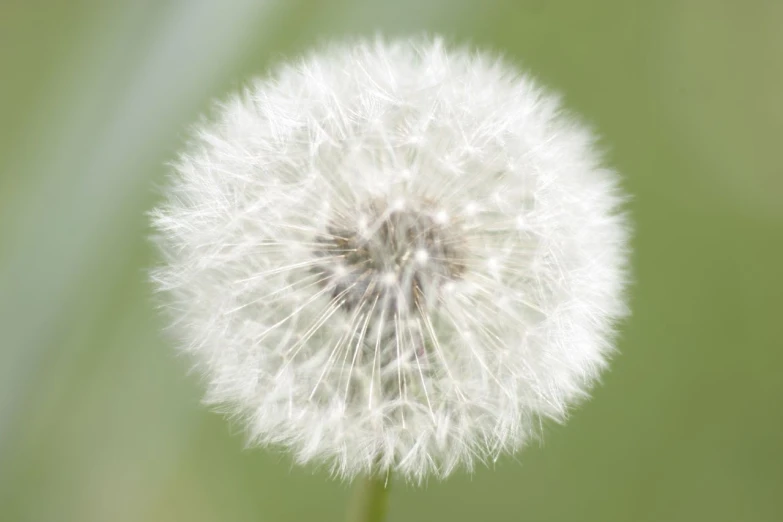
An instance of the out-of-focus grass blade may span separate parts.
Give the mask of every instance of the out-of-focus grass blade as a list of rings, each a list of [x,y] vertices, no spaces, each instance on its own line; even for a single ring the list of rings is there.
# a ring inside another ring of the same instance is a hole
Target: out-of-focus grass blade
[[[0,269],[0,457],[3,449],[3,436],[30,388],[35,386],[37,369],[46,362],[46,351],[58,349],[58,330],[66,327],[77,295],[110,282],[111,268],[127,254],[133,212],[138,209],[139,201],[149,196],[151,175],[177,131],[189,121],[232,67],[243,49],[258,39],[259,30],[273,13],[277,3],[253,0],[174,2],[164,10],[139,3],[127,3],[98,29],[85,32],[86,41],[76,46],[72,64],[52,88],[52,94],[69,93],[70,99],[57,102],[67,106],[59,121],[38,120],[42,135],[35,145],[41,153],[17,165],[5,176],[18,176],[23,187],[15,192],[13,200],[0,201],[11,208],[13,219],[3,223],[0,232],[3,248]]]

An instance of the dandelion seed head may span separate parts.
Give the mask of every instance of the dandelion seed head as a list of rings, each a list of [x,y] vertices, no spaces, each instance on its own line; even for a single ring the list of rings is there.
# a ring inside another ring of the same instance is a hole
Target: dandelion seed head
[[[615,323],[627,313],[622,293],[626,285],[627,235],[615,173],[603,165],[591,132],[562,111],[558,99],[508,64],[488,54],[448,46],[438,38],[360,41],[329,46],[279,68],[220,106],[212,120],[202,124],[176,164],[162,204],[152,214],[163,263],[153,271],[153,280],[165,297],[179,343],[206,378],[208,401],[242,420],[253,442],[289,447],[300,463],[323,462],[338,476],[391,471],[415,483],[494,460],[503,453],[516,451],[539,433],[541,418],[563,420],[572,405],[584,397],[612,352]]]

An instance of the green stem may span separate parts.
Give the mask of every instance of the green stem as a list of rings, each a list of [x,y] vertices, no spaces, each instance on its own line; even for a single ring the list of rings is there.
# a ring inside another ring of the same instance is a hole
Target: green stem
[[[349,517],[349,522],[384,522],[388,504],[389,481],[389,477],[385,475],[372,475],[357,480],[356,489],[353,500]]]

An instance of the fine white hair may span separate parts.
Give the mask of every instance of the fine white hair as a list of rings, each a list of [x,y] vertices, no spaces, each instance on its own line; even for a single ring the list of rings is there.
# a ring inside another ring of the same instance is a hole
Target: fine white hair
[[[439,38],[385,40],[378,38],[322,47],[295,62],[285,63],[218,107],[212,120],[203,122],[176,163],[162,203],[151,213],[163,261],[152,276],[170,311],[175,335],[207,382],[206,401],[242,420],[252,442],[290,448],[299,463],[320,462],[340,477],[391,472],[416,483],[517,450],[539,433],[542,418],[564,420],[569,407],[583,398],[612,353],[615,323],[624,316],[628,233],[615,172],[603,165],[592,132],[561,109],[559,99],[497,56],[447,45]]]

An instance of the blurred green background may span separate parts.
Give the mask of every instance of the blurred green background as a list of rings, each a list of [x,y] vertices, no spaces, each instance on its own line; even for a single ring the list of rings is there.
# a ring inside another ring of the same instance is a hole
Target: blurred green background
[[[419,489],[394,484],[390,513],[391,521],[783,521],[783,2],[776,0],[406,0],[272,1],[246,0],[114,1],[0,0],[0,518],[3,522],[248,521],[342,520],[350,488],[315,470],[296,467],[282,453],[245,448],[241,430],[199,406],[200,383],[161,335],[144,272],[154,261],[144,212],[156,202],[156,188],[193,122],[210,108],[210,99],[228,93],[272,64],[332,37],[381,32],[394,35],[431,31],[503,52],[557,90],[603,134],[611,162],[623,173],[635,224],[633,316],[623,327],[619,355],[589,402],[575,412],[567,426],[548,426],[544,443],[485,468]]]

